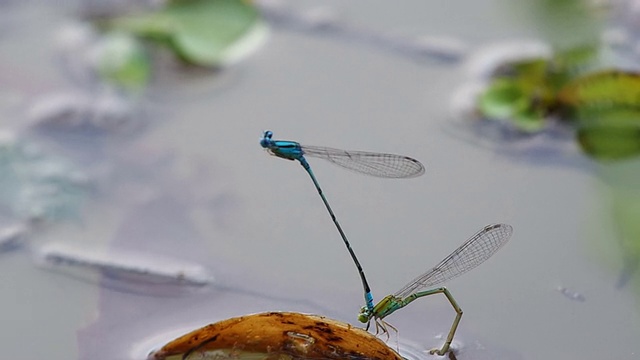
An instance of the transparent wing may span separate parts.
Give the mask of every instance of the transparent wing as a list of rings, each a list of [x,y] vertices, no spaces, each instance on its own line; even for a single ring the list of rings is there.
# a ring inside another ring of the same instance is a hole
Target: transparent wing
[[[425,172],[424,166],[419,161],[409,157],[400,155],[368,152],[356,151],[350,151],[324,147],[312,146],[301,146],[304,154],[313,157],[324,159],[347,169],[357,172],[377,177],[388,178],[408,178],[420,176]]]
[[[512,234],[513,229],[510,225],[504,224],[495,224],[487,226],[469,239],[432,269],[421,275],[409,283],[404,287],[394,294],[398,297],[404,298],[423,288],[430,287],[441,284],[462,274],[478,266],[489,258],[508,241]]]

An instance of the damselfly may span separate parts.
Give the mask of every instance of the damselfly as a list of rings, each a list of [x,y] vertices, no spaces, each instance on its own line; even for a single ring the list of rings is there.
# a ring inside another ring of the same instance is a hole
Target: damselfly
[[[465,242],[461,246],[430,270],[416,278],[394,294],[386,296],[372,308],[363,306],[358,317],[359,321],[366,323],[368,328],[372,319],[375,323],[377,333],[381,328],[386,334],[386,326],[394,328],[382,319],[419,298],[439,293],[443,293],[457,313],[442,349],[434,349],[430,352],[443,355],[448,351],[458,325],[462,315],[461,309],[451,294],[445,287],[441,287],[423,291],[419,290],[441,284],[462,274],[474,268],[489,258],[508,241],[514,229],[509,225],[503,224],[493,224],[485,227]]]
[[[368,309],[373,309],[373,298],[363,270],[324,194],[305,156],[321,158],[353,171],[377,177],[388,178],[408,178],[420,176],[425,172],[424,167],[419,161],[406,156],[391,154],[356,151],[351,151],[315,146],[305,146],[293,141],[277,140],[272,140],[273,132],[265,131],[260,141],[261,146],[269,151],[272,155],[289,160],[297,160],[307,172],[311,178],[356,266],[360,275],[364,290],[365,304]]]

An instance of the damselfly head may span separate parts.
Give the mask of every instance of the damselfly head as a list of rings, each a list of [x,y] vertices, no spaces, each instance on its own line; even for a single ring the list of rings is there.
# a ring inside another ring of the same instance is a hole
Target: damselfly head
[[[260,140],[260,143],[263,148],[269,148],[272,143],[272,138],[273,134],[272,131],[266,130],[268,131],[264,131],[263,136]]]
[[[370,319],[370,312],[367,308],[366,306],[362,306],[360,310],[360,312],[358,316],[358,320],[362,323],[368,323]]]

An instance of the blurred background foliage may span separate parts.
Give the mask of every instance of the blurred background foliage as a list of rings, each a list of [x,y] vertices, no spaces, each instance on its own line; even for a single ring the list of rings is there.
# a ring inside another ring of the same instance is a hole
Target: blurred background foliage
[[[105,82],[110,83],[120,88],[139,91],[146,86],[152,74],[154,51],[161,50],[169,51],[178,60],[184,64],[214,69],[222,67],[234,62],[248,53],[264,38],[265,29],[257,9],[251,2],[238,0],[170,0],[153,7],[142,9],[135,8],[124,13],[102,13],[91,17],[93,24],[103,35],[103,45],[97,68],[98,72]]]
[[[623,264],[618,286],[623,286],[631,280],[640,291],[640,275],[638,271],[640,260],[640,166],[640,73],[635,69],[621,68],[611,56],[609,46],[602,40],[604,27],[615,20],[607,10],[611,4],[576,0],[519,0],[503,2],[516,21],[529,23],[551,47],[553,55],[546,57],[530,58],[504,64],[492,75],[488,84],[477,100],[477,110],[484,119],[504,121],[520,132],[534,135],[558,125],[574,129],[576,141],[582,151],[594,160],[599,177],[608,188],[603,194],[612,202],[611,214],[618,238],[612,245],[620,247]]]

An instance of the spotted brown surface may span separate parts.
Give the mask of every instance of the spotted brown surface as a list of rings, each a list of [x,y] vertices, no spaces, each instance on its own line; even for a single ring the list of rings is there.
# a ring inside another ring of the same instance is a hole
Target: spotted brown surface
[[[190,359],[220,359],[231,358],[240,359],[244,358],[261,359],[377,359],[402,360],[401,356],[373,335],[352,325],[320,316],[289,312],[268,312],[232,318],[208,325],[171,341],[160,349],[151,353],[149,359],[159,360]]]

